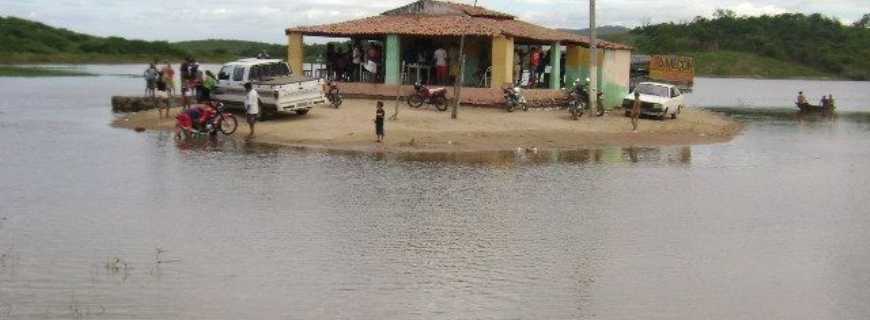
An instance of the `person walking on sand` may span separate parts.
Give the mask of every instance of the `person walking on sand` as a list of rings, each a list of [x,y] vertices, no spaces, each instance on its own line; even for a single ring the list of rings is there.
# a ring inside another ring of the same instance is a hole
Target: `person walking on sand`
[[[259,96],[256,90],[254,90],[252,84],[249,82],[245,83],[244,87],[247,93],[245,101],[246,119],[249,126],[250,132],[248,137],[253,137],[255,133],[255,125],[259,115],[260,110],[259,105]]]
[[[383,108],[384,105],[382,101],[378,101],[377,104],[376,116],[374,120],[375,125],[375,129],[378,143],[383,143],[384,137],[384,128],[385,112]]]
[[[637,133],[638,129],[638,124],[639,118],[641,111],[641,105],[642,103],[640,99],[640,93],[637,91],[635,91],[634,96],[634,101],[631,112],[631,123],[633,128],[633,132]]]

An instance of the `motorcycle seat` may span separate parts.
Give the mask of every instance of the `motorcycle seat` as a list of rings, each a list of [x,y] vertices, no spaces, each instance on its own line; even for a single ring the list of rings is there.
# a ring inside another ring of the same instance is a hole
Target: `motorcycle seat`
[[[431,88],[433,89],[429,89],[429,93],[432,94],[444,92],[446,92],[447,89],[445,88]]]

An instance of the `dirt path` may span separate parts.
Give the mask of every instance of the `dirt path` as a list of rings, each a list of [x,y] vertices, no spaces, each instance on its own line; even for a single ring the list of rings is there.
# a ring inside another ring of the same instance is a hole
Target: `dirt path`
[[[741,124],[724,116],[712,112],[691,108],[684,111],[677,120],[665,120],[641,119],[639,132],[632,133],[629,119],[624,117],[621,110],[615,110],[600,118],[585,116],[577,121],[571,121],[566,110],[538,110],[508,113],[500,109],[488,108],[461,107],[458,120],[450,120],[450,112],[438,112],[431,108],[409,109],[404,103],[400,107],[399,120],[387,120],[386,125],[386,141],[383,145],[375,142],[373,118],[375,111],[375,100],[348,100],[338,109],[322,106],[315,107],[307,116],[288,115],[258,123],[255,141],[270,144],[370,152],[469,152],[514,150],[518,148],[561,149],[608,145],[627,146],[683,145],[728,142],[743,128]],[[174,119],[159,120],[156,110],[120,116],[113,124],[125,128],[142,128],[150,130],[171,130],[175,125]],[[240,126],[236,136],[243,137],[248,134],[247,126],[240,116]],[[385,101],[388,117],[393,114],[394,101]]]

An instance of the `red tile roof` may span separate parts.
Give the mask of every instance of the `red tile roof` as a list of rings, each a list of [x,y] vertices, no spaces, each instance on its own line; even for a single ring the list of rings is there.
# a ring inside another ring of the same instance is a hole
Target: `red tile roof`
[[[464,35],[490,37],[504,36],[515,37],[519,42],[531,44],[549,44],[557,41],[566,44],[575,44],[588,47],[590,42],[588,37],[548,28],[517,20],[513,16],[483,8],[447,2],[431,0],[421,0],[408,5],[389,11],[381,15],[338,23],[314,26],[305,26],[287,29],[286,33],[300,33],[311,36],[342,37],[378,36],[393,34],[405,36],[459,36]],[[599,40],[598,48],[630,50],[629,46]]]
[[[483,17],[497,19],[514,19],[515,17],[509,14],[491,10],[477,6],[472,6],[464,4],[444,1],[430,0],[420,0],[404,6],[382,13],[382,15],[465,15],[473,17]]]

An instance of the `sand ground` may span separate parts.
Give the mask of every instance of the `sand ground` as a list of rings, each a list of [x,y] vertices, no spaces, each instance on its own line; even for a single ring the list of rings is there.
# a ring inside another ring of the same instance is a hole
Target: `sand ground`
[[[555,149],[584,148],[599,146],[647,146],[705,144],[727,142],[741,131],[742,124],[719,114],[694,108],[686,108],[677,120],[640,119],[639,132],[633,132],[628,118],[624,117],[621,109],[613,110],[601,118],[587,115],[573,122],[565,109],[546,109],[508,113],[499,108],[460,107],[458,120],[451,120],[450,111],[440,112],[426,106],[420,109],[410,109],[404,103],[400,104],[398,120],[386,120],[386,142],[377,144],[374,130],[375,100],[347,99],[339,110],[326,106],[317,106],[307,115],[284,115],[259,122],[252,141],[266,144],[367,152],[470,152],[515,150],[519,148]],[[157,110],[122,115],[112,124],[125,128],[142,128],[148,130],[173,130],[175,119],[159,119]],[[244,138],[249,132],[243,117],[239,117],[239,129],[234,136]],[[388,119],[394,112],[395,101],[385,101]],[[172,109],[172,115],[178,113],[180,109]]]

